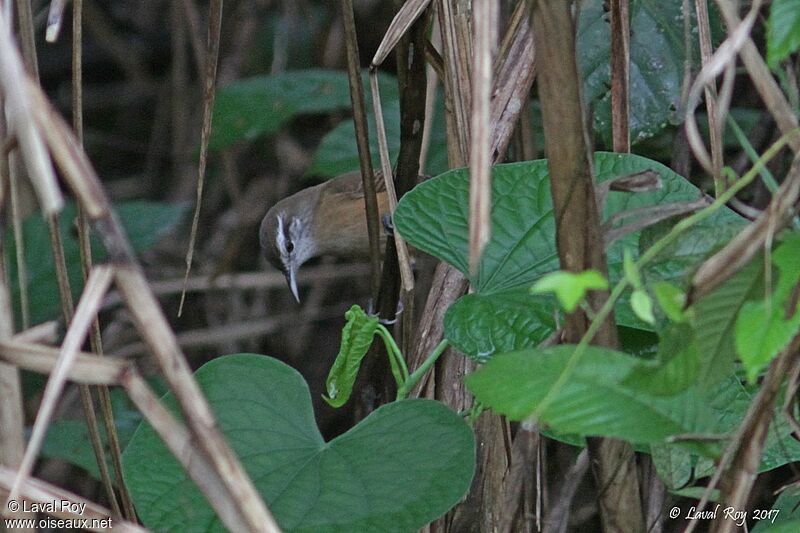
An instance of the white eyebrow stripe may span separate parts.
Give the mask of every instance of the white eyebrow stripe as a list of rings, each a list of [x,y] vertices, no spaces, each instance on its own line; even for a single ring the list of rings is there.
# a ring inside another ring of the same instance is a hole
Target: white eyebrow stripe
[[[292,217],[289,228],[289,235],[293,241],[299,241],[302,236],[301,234],[302,230],[302,223],[300,219],[296,217]]]
[[[286,252],[285,236],[283,226],[284,226],[283,219],[282,215],[278,214],[277,217],[278,229],[277,227],[276,243],[281,256],[285,258]]]

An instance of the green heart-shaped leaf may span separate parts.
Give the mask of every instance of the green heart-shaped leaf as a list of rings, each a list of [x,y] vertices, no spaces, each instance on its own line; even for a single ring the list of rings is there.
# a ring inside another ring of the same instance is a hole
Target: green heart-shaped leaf
[[[527,162],[494,166],[492,177],[492,237],[486,247],[477,274],[470,279],[476,294],[470,295],[471,301],[453,312],[446,324],[445,335],[453,344],[472,357],[488,358],[495,352],[509,351],[533,346],[548,336],[539,317],[553,315],[553,307],[550,300],[528,295],[517,297],[506,306],[500,300],[515,291],[523,293],[540,277],[558,269],[551,199],[546,159]],[[401,199],[394,217],[395,227],[412,245],[447,262],[468,275],[468,213],[469,177],[465,168],[447,172],[418,186]],[[634,155],[599,152],[595,154],[595,170],[598,182],[647,170],[657,172],[662,182],[662,189],[640,193],[608,192],[604,212],[605,219],[619,213],[676,202],[695,201],[700,193],[696,187],[658,162]],[[744,222],[729,210],[723,209],[707,220],[702,229],[709,227],[714,231],[691,231],[640,273],[648,281],[665,280],[680,281],[685,273]],[[607,252],[609,277],[614,284],[623,274],[623,250],[628,247],[638,257],[640,230],[618,238]],[[627,298],[623,298],[616,310],[618,323],[644,330],[653,330],[652,326],[637,318],[631,309]],[[509,316],[513,309],[520,310],[523,299],[533,310],[527,318],[516,320]],[[505,310],[489,315],[478,315],[471,306],[482,305],[485,298],[491,298],[484,304],[496,310]],[[532,329],[538,332],[535,337],[525,337]],[[618,220],[613,224],[617,228],[626,222]]]
[[[275,359],[252,354],[240,354],[215,359],[196,371],[196,377],[214,411],[222,429],[282,529],[288,532],[412,532],[444,513],[462,497],[469,487],[474,468],[474,436],[464,421],[441,403],[428,400],[407,400],[382,406],[345,434],[325,443],[315,424],[308,387],[299,373]],[[222,524],[149,426],[140,426],[123,456],[125,477],[142,521],[151,529],[162,531],[224,531]],[[164,401],[174,409],[174,401],[168,393]]]

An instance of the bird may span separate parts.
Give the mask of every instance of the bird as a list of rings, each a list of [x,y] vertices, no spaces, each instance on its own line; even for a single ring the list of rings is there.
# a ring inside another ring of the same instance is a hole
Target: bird
[[[259,231],[260,246],[265,259],[285,275],[288,286],[298,303],[297,272],[303,264],[314,257],[327,256],[350,260],[370,258],[370,250],[365,211],[363,184],[360,170],[340,175],[321,184],[304,189],[279,201],[270,208],[262,220]],[[375,180],[380,217],[386,227],[390,215],[389,202],[381,171],[376,171]],[[387,232],[380,231],[381,248],[383,251]]]

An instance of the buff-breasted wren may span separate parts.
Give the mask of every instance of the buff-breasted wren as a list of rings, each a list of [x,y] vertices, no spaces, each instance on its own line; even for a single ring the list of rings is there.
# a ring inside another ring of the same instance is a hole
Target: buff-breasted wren
[[[300,267],[311,258],[326,255],[352,260],[368,258],[370,254],[362,179],[359,170],[341,175],[321,184],[304,189],[278,202],[270,208],[261,223],[259,237],[263,254],[270,263],[283,272],[294,297],[299,303],[299,294],[297,284],[297,273]],[[375,172],[375,179],[379,209],[381,219],[388,215],[389,207],[385,186],[380,172]],[[381,231],[381,250],[385,244],[386,233]]]

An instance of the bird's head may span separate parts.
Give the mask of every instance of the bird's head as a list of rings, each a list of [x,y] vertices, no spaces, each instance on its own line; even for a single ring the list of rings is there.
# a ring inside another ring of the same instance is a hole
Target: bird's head
[[[269,262],[284,273],[291,292],[299,304],[299,294],[297,284],[297,273],[300,267],[308,260],[316,255],[318,247],[314,238],[313,225],[313,202],[311,198],[295,195],[275,204],[267,213],[261,223],[259,236],[262,253]]]

